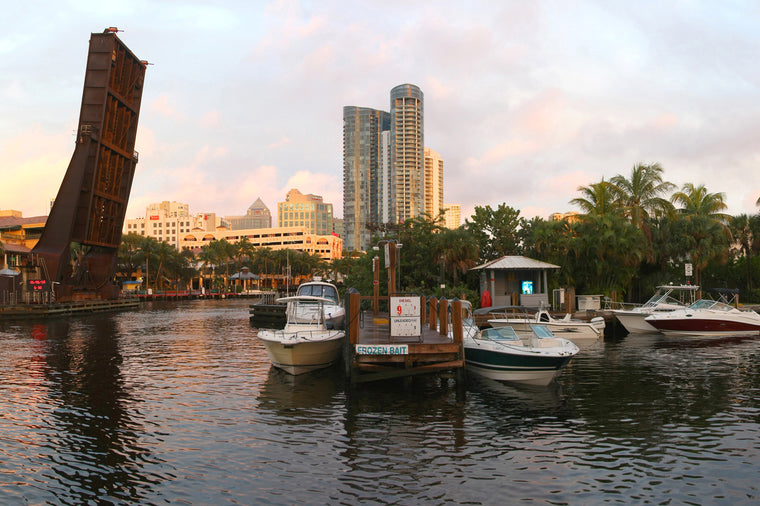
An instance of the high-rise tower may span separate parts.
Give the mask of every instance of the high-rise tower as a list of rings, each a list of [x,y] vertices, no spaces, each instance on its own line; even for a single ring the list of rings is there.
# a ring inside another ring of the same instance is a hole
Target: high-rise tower
[[[383,132],[390,130],[390,116],[388,112],[363,107],[345,106],[343,110],[343,145],[344,231],[344,245],[347,250],[363,250],[368,247],[372,234],[371,228],[376,228],[386,221],[383,210],[389,206],[385,203],[390,193],[390,181],[386,174],[388,170],[387,163],[382,163],[386,152]]]
[[[424,155],[423,94],[419,87],[411,84],[402,84],[391,89],[391,166],[393,171],[391,195],[395,197],[395,205],[393,209],[392,222],[401,223],[408,219],[416,217],[424,212]]]
[[[437,219],[444,208],[443,175],[444,162],[440,154],[431,149],[426,147],[424,150],[425,155],[424,198],[425,206],[424,211],[431,219]]]

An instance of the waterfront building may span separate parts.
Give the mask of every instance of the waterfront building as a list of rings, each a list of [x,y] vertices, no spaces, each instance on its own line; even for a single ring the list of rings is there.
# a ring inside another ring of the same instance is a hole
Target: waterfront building
[[[206,231],[214,231],[218,229],[228,229],[226,223],[214,213],[202,213],[192,216],[189,212],[189,205],[181,203],[164,201],[160,203],[149,204],[146,208],[146,213],[144,217],[125,220],[124,233],[134,233],[144,236],[152,237],[161,242],[167,242],[181,251],[181,235],[195,230]]]
[[[444,226],[449,229],[455,229],[459,227],[461,223],[461,204],[444,204]]]
[[[37,216],[24,218],[22,212],[15,210],[0,210],[0,242],[2,253],[0,257],[0,269],[9,268],[14,269],[22,265],[24,259],[31,256],[31,250],[40,238],[48,216]]]
[[[443,170],[444,162],[440,154],[425,146],[424,151],[424,212],[433,219],[437,219],[442,211],[444,211],[443,178]]]
[[[245,215],[239,216],[228,216],[224,218],[230,229],[233,230],[266,228],[272,228],[272,216],[270,210],[259,197],[248,209]]]
[[[0,210],[0,241],[4,246],[11,245],[15,245],[30,249],[34,247],[39,239],[45,226],[47,220],[47,216],[37,216],[24,218],[22,212],[15,210]]]
[[[408,219],[417,217],[424,212],[424,194],[425,184],[424,161],[424,97],[420,88],[412,84],[402,84],[391,89],[391,134],[391,163],[393,172],[391,193],[394,200],[391,219],[395,223],[402,223]]]
[[[283,227],[304,227],[308,234],[321,235],[329,235],[333,233],[333,203],[326,203],[321,196],[311,194],[305,195],[296,189],[292,189],[287,193],[286,202],[278,202],[278,226]]]
[[[390,199],[391,191],[390,168],[390,113],[383,111],[364,107],[344,106],[343,111],[343,202],[344,235],[346,250],[365,250],[369,245],[372,234],[371,230],[390,220]]]
[[[344,220],[340,218],[335,218],[334,216],[333,221],[333,234],[343,238],[345,237]],[[345,246],[345,239],[344,244]]]
[[[255,248],[264,247],[276,250],[286,249],[297,250],[318,256],[325,260],[338,259],[342,257],[343,241],[340,237],[330,234],[324,235],[311,233],[303,226],[294,226],[292,227],[278,227],[262,229],[238,230],[231,230],[219,229],[212,231],[194,230],[182,235],[180,242],[180,247],[197,251],[210,242],[216,240],[225,240],[232,243],[236,243],[244,238]]]
[[[581,217],[579,213],[575,211],[565,213],[561,213],[557,212],[550,215],[550,221],[567,221],[570,223],[574,223],[580,221]]]

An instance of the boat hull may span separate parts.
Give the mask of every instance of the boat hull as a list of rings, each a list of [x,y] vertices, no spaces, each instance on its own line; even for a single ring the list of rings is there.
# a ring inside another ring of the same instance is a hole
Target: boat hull
[[[658,333],[657,329],[646,321],[644,319],[652,313],[648,313],[633,311],[625,311],[617,310],[612,312],[616,318],[629,334],[646,333]]]
[[[515,382],[540,386],[547,386],[571,359],[572,355],[561,356],[541,355],[532,355],[517,353],[507,353],[486,349],[465,347],[466,366],[467,370],[491,379],[502,381]]]
[[[304,374],[316,370],[326,368],[334,364],[338,359],[342,350],[343,334],[341,333],[332,339],[316,341],[268,339],[266,335],[258,337],[262,341],[273,365],[293,375]]]
[[[724,320],[705,318],[664,318],[660,319],[650,319],[649,322],[659,331],[666,335],[677,336],[714,336],[718,337],[743,336],[760,335],[760,323],[735,320]]]

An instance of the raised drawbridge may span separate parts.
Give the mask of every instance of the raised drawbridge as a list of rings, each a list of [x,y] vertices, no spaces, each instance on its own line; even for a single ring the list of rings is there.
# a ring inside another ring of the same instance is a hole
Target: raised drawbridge
[[[40,239],[33,249],[33,254],[41,260],[44,276],[52,285],[58,301],[118,298],[119,289],[114,280],[117,256],[129,196],[138,158],[134,149],[146,67],[147,63],[138,59],[116,35],[116,29],[110,28],[101,33],[91,33],[75,149]]]

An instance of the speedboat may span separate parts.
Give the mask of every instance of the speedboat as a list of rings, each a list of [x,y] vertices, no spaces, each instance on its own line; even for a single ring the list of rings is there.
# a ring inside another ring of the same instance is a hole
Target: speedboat
[[[507,315],[503,318],[488,319],[488,323],[495,328],[510,326],[519,331],[525,331],[530,330],[530,324],[541,324],[547,326],[555,336],[568,339],[579,345],[595,344],[602,336],[606,323],[603,317],[595,317],[588,321],[571,318],[571,314],[566,314],[564,318],[558,319],[553,317],[547,310],[542,308],[533,315],[524,314],[516,315]]]
[[[662,285],[657,287],[655,294],[641,306],[629,310],[621,309],[616,309],[612,311],[615,316],[629,334],[640,333],[656,333],[657,329],[645,320],[647,316],[661,312],[669,312],[678,309],[682,309],[695,302],[695,295],[699,288],[695,285]]]
[[[345,331],[327,325],[324,318],[323,305],[333,302],[329,299],[311,296],[295,296],[278,299],[277,303],[287,303],[286,313],[287,319],[284,329],[260,329],[256,335],[262,342],[273,365],[293,375],[297,375],[328,367],[337,361],[344,343]],[[311,313],[314,317],[309,321],[303,321],[303,314]]]
[[[578,346],[569,340],[555,336],[547,325],[530,324],[531,335],[525,339],[521,338],[511,326],[484,329],[474,336],[466,335],[463,342],[467,370],[491,379],[543,386],[548,385],[579,350]]]
[[[661,332],[668,336],[694,336],[698,337],[711,336],[745,336],[760,335],[760,315],[754,311],[742,311],[723,300],[701,299],[686,308],[667,312],[655,313],[645,318],[645,321]]]
[[[323,314],[326,324],[335,328],[343,328],[345,317],[345,311],[339,297],[338,291],[335,285],[316,278],[315,280],[300,284],[295,295],[300,296],[310,296],[323,298],[328,300],[322,307]],[[302,307],[303,313],[296,316],[300,321],[307,322],[313,320],[314,316],[309,310],[315,308],[311,307]]]

